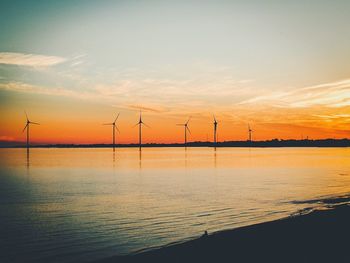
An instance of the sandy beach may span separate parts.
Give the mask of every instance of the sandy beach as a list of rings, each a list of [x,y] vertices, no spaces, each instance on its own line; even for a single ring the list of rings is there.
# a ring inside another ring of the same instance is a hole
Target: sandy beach
[[[320,209],[278,220],[211,234],[186,242],[167,246],[157,249],[133,254],[126,256],[116,256],[99,262],[349,262],[348,243],[350,236],[350,208],[349,203],[350,197],[344,197],[321,200],[311,200],[305,202],[320,204]]]

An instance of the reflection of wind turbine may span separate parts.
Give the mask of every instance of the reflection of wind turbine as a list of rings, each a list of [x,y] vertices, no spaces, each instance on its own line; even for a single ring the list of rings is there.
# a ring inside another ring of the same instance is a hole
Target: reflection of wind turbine
[[[119,112],[113,123],[106,123],[102,125],[112,125],[113,142],[113,149],[115,146],[115,130],[117,130],[120,134],[120,132],[116,124],[116,122],[120,114]]]
[[[249,124],[248,125],[248,141],[250,141],[251,143],[252,139],[252,134],[253,130],[251,128]]]
[[[27,130],[27,138],[26,138],[27,140],[26,141],[27,149],[29,149],[29,132],[30,124],[40,125],[40,124],[35,122],[31,122],[28,117],[26,112],[25,111],[26,119],[26,125],[23,130],[22,132],[25,132],[23,131]]]
[[[182,124],[177,124],[177,126],[184,126],[184,143],[186,146],[187,142],[187,131],[191,134],[190,130],[188,126],[189,120],[190,122],[191,117],[189,117],[188,121],[186,123]]]
[[[139,125],[139,148],[141,151],[142,139],[142,124],[146,126],[146,127],[150,127],[142,121],[142,116],[141,111],[140,109],[140,114],[139,121],[135,126]]]
[[[218,143],[217,142],[217,127],[218,123],[215,117],[215,115],[213,116],[214,120],[214,124],[213,122],[214,126],[214,144]]]

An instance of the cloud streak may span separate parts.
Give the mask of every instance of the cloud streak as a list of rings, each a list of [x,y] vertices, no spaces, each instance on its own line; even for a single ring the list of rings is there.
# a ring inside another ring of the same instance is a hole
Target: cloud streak
[[[40,86],[33,85],[25,83],[17,82],[10,82],[8,83],[0,83],[0,89],[10,91],[19,92],[32,93],[45,95],[58,96],[72,97],[82,99],[90,99],[95,98],[96,95],[90,92],[79,92],[74,90],[70,90],[63,88],[51,88]]]
[[[241,102],[240,105],[251,104],[264,104],[268,103],[273,106],[293,108],[301,108],[317,106],[339,107],[350,106],[350,79],[346,79],[339,81],[333,82],[297,89],[292,91],[282,92],[273,93],[257,97]]]
[[[163,107],[155,105],[149,105],[145,106],[141,105],[137,105],[129,104],[130,105],[126,105],[126,109],[127,108],[134,110],[139,110],[151,112],[158,113],[166,112],[168,110]]]
[[[9,52],[0,52],[0,64],[13,65],[21,66],[34,67],[40,67],[38,68],[53,66],[64,62],[68,59],[56,56],[49,56],[34,54],[15,53]]]

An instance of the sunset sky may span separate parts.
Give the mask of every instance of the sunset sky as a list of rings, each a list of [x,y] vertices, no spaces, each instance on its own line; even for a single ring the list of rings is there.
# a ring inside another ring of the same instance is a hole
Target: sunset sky
[[[138,131],[134,126],[138,120],[139,109],[143,110],[143,121],[152,128],[144,128],[144,142],[183,142],[183,129],[175,124],[183,123],[192,115],[189,125],[192,133],[189,140],[213,140],[213,113],[218,118],[218,140],[246,140],[248,122],[254,130],[253,139],[258,140],[277,138],[344,138],[350,136],[350,1],[260,1],[189,1],[13,1],[0,1],[0,141],[24,141],[25,109],[31,120],[42,124],[31,129],[32,141],[38,143],[111,143],[111,127],[100,125],[106,122],[111,122],[120,111],[118,126],[121,132],[116,138],[119,143],[137,142]]]

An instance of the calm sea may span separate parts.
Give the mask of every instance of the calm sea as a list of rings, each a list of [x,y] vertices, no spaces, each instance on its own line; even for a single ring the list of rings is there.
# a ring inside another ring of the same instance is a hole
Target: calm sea
[[[115,255],[128,253],[200,236],[204,231],[213,232],[283,217],[311,205],[298,203],[292,202],[324,196],[348,193],[350,189],[350,148],[217,148],[147,148],[143,149],[141,155],[136,148],[116,149],[107,149],[31,149],[29,157],[24,149],[0,149],[0,262],[87,262]]]

